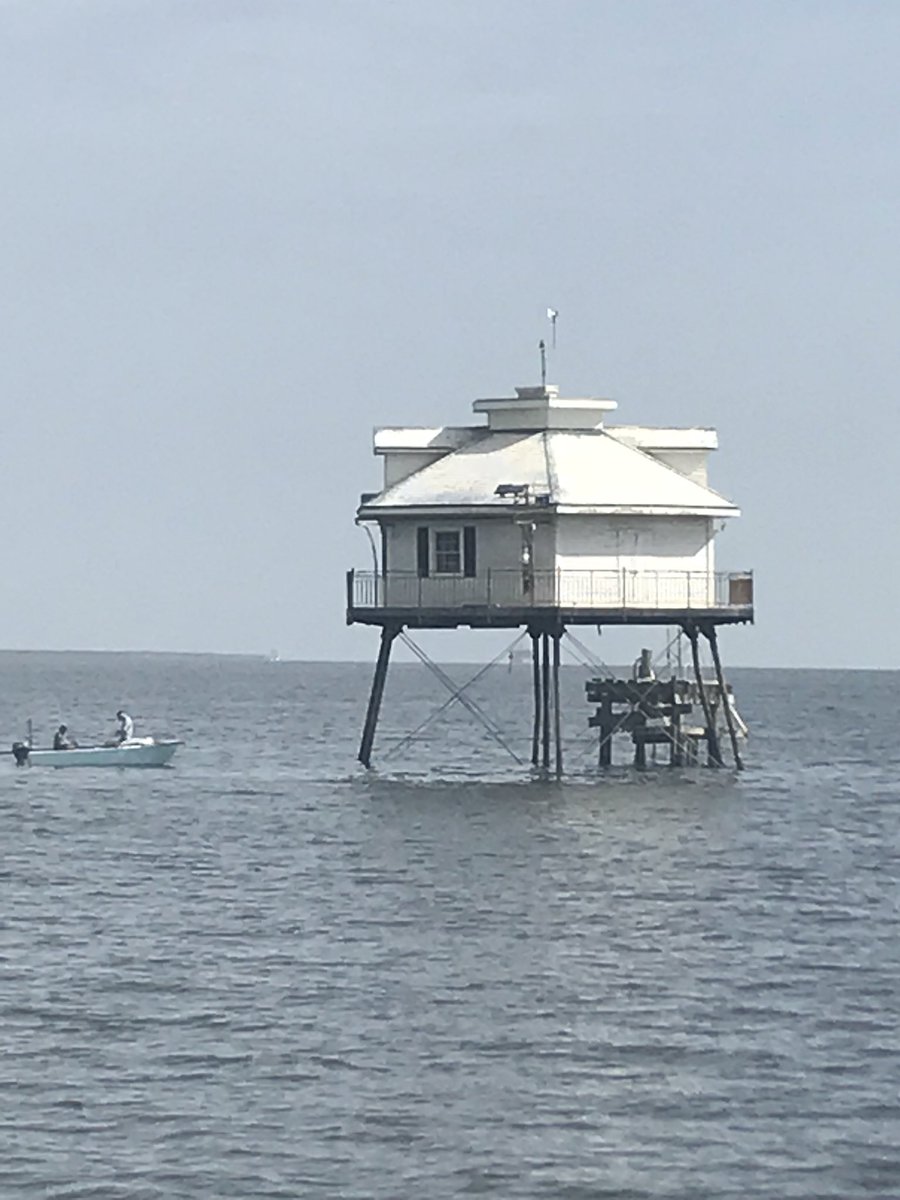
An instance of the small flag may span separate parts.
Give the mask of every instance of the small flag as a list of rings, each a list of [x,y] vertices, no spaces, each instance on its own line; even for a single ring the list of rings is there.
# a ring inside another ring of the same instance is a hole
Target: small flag
[[[547,318],[550,320],[552,329],[552,347],[556,349],[556,323],[559,311],[551,307],[547,307]]]

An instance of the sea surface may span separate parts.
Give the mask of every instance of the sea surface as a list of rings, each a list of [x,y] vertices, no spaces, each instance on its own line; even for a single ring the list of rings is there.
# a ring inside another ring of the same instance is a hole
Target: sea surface
[[[372,773],[354,762],[371,674],[370,665],[282,663],[232,657],[0,654],[0,735],[9,746],[30,716],[43,742],[62,719],[82,741],[110,731],[123,704],[143,731],[185,738],[173,768],[147,772],[22,770],[0,757],[0,1197],[4,1200],[176,1200],[180,1198],[451,1198],[834,1198],[900,1197],[900,673],[732,671],[739,709],[751,728],[744,772],[615,768],[598,776],[580,667],[563,669],[567,779],[536,778],[457,703],[404,747],[401,740],[449,696],[421,664],[392,666]],[[471,693],[518,756],[528,758],[530,668],[518,663],[488,671]],[[476,667],[446,668],[461,683]]]

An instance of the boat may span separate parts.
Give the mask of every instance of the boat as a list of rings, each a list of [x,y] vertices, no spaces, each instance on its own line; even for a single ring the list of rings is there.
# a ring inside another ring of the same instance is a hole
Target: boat
[[[89,746],[57,750],[46,748],[33,748],[26,742],[15,742],[11,750],[18,766],[35,765],[50,766],[55,768],[74,767],[141,767],[145,768],[162,767],[169,764],[177,749],[183,743],[177,739],[157,739],[150,737],[129,739],[115,746]]]

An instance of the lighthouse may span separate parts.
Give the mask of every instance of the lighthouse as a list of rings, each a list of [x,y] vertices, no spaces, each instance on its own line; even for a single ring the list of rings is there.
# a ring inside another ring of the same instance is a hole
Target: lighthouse
[[[351,570],[347,576],[347,622],[380,626],[381,640],[359,753],[360,762],[369,767],[393,640],[405,629],[524,627],[531,638],[534,673],[535,763],[549,768],[553,741],[557,772],[562,770],[559,718],[560,640],[567,628],[578,626],[678,626],[691,642],[698,686],[703,693],[697,646],[701,636],[711,647],[725,717],[731,720],[717,639],[717,626],[753,621],[753,577],[749,571],[722,573],[715,568],[715,538],[740,509],[708,483],[708,456],[717,446],[716,430],[613,424],[616,401],[595,397],[565,398],[554,385],[516,388],[513,396],[475,400],[473,409],[479,423],[426,428],[388,427],[374,431],[374,454],[383,460],[382,490],[362,495],[356,521],[367,524],[380,551],[368,570]]]

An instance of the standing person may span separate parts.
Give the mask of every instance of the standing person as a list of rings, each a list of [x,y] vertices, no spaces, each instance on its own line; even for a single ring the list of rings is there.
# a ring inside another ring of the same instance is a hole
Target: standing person
[[[116,742],[119,744],[133,738],[134,734],[134,723],[131,717],[123,710],[119,710],[116,714],[118,725],[115,736]]]

